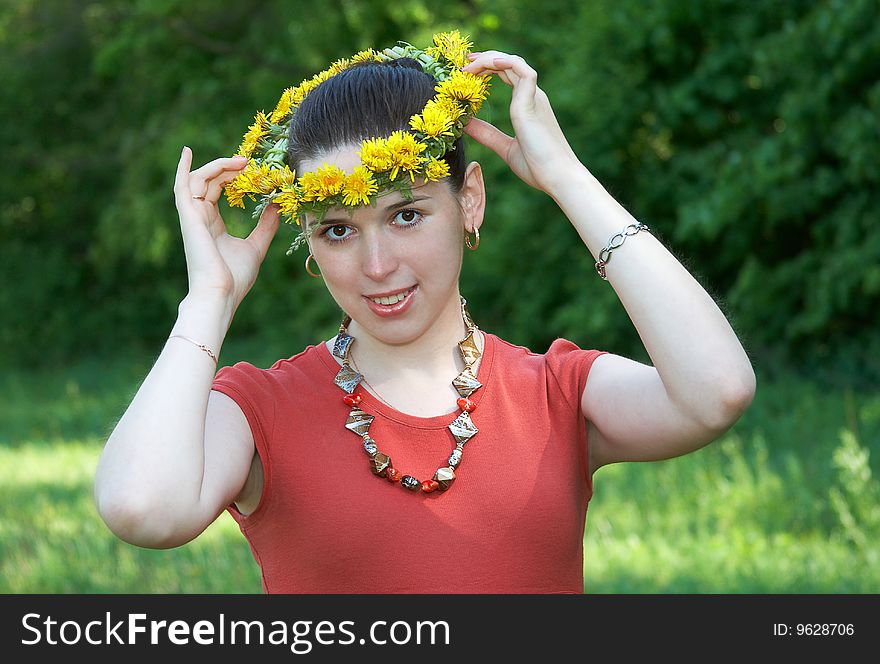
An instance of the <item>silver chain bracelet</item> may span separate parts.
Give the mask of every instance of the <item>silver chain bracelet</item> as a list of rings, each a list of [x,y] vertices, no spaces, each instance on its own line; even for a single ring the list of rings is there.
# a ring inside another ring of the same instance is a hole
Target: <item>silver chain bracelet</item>
[[[620,232],[611,237],[607,244],[599,253],[599,259],[595,265],[597,272],[602,279],[607,280],[605,268],[609,261],[613,250],[621,246],[624,242],[627,236],[634,235],[643,229],[651,233],[650,228],[641,222],[637,222],[627,226]]]

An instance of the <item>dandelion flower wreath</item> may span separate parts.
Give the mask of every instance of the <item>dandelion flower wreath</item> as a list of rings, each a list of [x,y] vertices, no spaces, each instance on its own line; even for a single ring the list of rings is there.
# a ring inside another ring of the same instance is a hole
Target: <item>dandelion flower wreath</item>
[[[476,115],[487,96],[490,83],[488,75],[474,75],[460,70],[469,63],[467,56],[473,44],[456,31],[434,34],[432,46],[422,50],[404,42],[380,52],[369,49],[335,62],[330,67],[295,87],[285,89],[272,113],[258,112],[235,154],[248,158],[247,168],[224,188],[229,206],[244,208],[245,197],[258,203],[253,215],[256,219],[269,203],[279,204],[282,221],[300,226],[300,232],[287,252],[288,256],[307,240],[303,218],[310,212],[320,221],[331,207],[353,208],[363,205],[375,206],[379,194],[396,190],[408,200],[412,200],[411,185],[417,177],[435,182],[449,175],[449,167],[441,158],[461,135],[469,118]],[[419,113],[411,117],[409,131],[395,131],[390,136],[366,139],[362,142],[359,153],[361,163],[349,175],[336,166],[325,163],[316,170],[298,175],[287,165],[288,129],[297,109],[307,95],[321,83],[360,62],[369,61],[383,62],[406,57],[418,61],[424,71],[436,78],[435,95]]]

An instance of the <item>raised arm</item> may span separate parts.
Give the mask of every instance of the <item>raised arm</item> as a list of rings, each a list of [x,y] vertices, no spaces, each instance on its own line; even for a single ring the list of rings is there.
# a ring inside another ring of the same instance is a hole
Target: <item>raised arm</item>
[[[243,413],[230,398],[210,390],[216,370],[216,359],[237,307],[253,284],[279,222],[276,206],[269,206],[248,239],[230,237],[216,206],[224,184],[240,172],[247,162],[242,158],[218,159],[190,173],[192,152],[186,147],[179,161],[174,190],[185,248],[190,290],[180,305],[177,318],[162,352],[109,437],[100,457],[95,479],[95,502],[100,515],[115,534],[134,545],[162,549],[186,543],[203,531],[232,500],[249,500],[254,483],[248,481],[255,458],[253,438]]]
[[[562,133],[545,93],[537,86],[537,73],[520,57],[492,51],[471,55],[472,62],[464,69],[473,73],[494,73],[512,87],[511,120],[517,136],[510,137],[484,121],[472,119],[465,131],[498,154],[524,182],[551,195],[569,219],[593,257],[607,259],[605,274],[634,324],[654,365],[648,366],[615,354],[604,355],[594,361],[581,401],[583,415],[589,420],[591,470],[616,461],[642,461],[663,459],[687,453],[717,438],[739,418],[754,397],[756,382],[751,363],[726,318],[709,295],[670,252],[647,229],[628,236],[614,252],[612,261],[602,251],[612,237],[640,223],[613,199],[576,156]]]

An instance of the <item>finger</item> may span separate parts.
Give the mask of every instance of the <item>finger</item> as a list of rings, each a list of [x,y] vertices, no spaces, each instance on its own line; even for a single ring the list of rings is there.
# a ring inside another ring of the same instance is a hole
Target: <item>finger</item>
[[[507,85],[513,88],[517,82],[514,77],[514,72],[505,70],[495,67],[493,63],[489,62],[484,62],[477,65],[472,69],[464,69],[462,70],[475,75],[481,75],[483,76],[495,74]]]
[[[187,205],[191,198],[191,193],[189,185],[189,176],[192,160],[192,151],[185,145],[182,150],[180,159],[178,163],[173,190],[178,207],[182,201],[187,201]]]
[[[219,158],[207,163],[195,170],[190,174],[190,187],[193,195],[207,195],[207,183],[212,179],[217,177],[225,172],[243,170],[247,164],[247,159],[242,156],[229,157]]]
[[[280,220],[280,207],[273,203],[266,206],[262,213],[256,226],[247,237],[247,241],[251,243],[258,251],[260,258],[260,263],[264,260],[271,242],[279,226]]]
[[[479,142],[493,151],[506,161],[510,147],[514,139],[489,123],[472,116],[464,128],[464,132]]]
[[[497,50],[488,50],[482,51],[471,52],[467,54],[467,57],[471,62],[462,69],[472,69],[471,64],[478,62],[483,64],[491,62],[492,59],[498,57],[509,57],[511,54]]]
[[[497,74],[506,83],[513,87],[513,101],[517,104],[532,105],[537,87],[537,72],[520,56],[507,54],[497,51],[489,51],[476,54],[470,54],[469,57],[475,55],[471,62],[462,69],[464,71],[475,74],[488,72]]]
[[[185,250],[189,256],[193,245],[198,246],[208,232],[203,220],[203,216],[194,205],[197,201],[192,198],[192,191],[190,187],[190,171],[193,155],[192,150],[184,145],[178,165],[175,178],[174,190],[176,206],[178,210],[182,236]]]
[[[503,70],[516,72],[516,81],[513,86],[512,105],[520,105],[525,108],[534,109],[537,87],[537,72],[532,68],[521,58],[516,56],[494,58],[494,67]]]
[[[214,178],[208,181],[206,186],[205,201],[211,204],[216,205],[222,194],[224,186],[232,181],[242,173],[243,167],[241,169],[224,171]]]
[[[495,50],[481,52],[471,53],[467,56],[470,62],[461,69],[471,74],[477,74],[486,72],[495,73],[501,72],[494,64],[494,60],[498,58],[507,59],[520,57]]]

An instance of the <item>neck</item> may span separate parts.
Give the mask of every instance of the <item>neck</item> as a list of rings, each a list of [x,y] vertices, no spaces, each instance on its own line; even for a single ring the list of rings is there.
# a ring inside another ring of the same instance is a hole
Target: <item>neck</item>
[[[458,343],[467,336],[467,328],[462,316],[460,297],[456,290],[439,316],[423,334],[416,338],[398,343],[388,343],[374,336],[353,320],[348,327],[348,331],[356,340],[350,351],[358,368],[372,383],[379,383],[392,377],[410,376],[424,379],[457,374],[463,367]]]

